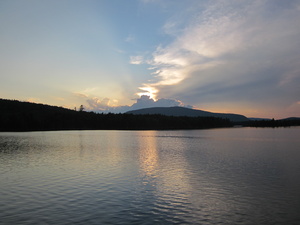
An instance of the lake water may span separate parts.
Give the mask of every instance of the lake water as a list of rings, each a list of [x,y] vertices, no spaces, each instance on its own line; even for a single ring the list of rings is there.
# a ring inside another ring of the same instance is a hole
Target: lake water
[[[239,128],[200,130],[160,131],[68,131],[46,132],[0,133],[0,224],[125,224],[290,224],[299,224],[300,218],[300,127],[292,128]]]

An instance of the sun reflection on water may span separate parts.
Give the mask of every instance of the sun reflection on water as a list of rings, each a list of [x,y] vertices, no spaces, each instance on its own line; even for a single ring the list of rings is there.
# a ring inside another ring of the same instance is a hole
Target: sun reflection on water
[[[158,167],[158,159],[157,140],[155,136],[156,132],[157,131],[152,131],[147,134],[151,134],[145,138],[143,138],[139,139],[139,144],[140,148],[139,155],[140,166],[145,175],[150,176],[154,176],[157,171]]]

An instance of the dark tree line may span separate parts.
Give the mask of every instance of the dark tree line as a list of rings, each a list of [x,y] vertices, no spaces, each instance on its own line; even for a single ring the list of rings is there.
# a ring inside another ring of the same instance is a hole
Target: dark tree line
[[[206,128],[227,127],[233,126],[232,125],[229,120],[211,117],[178,117],[158,115],[143,115],[121,114],[114,114],[110,113],[106,114],[99,114],[92,112],[86,112],[82,110],[77,111],[53,106],[24,102],[0,99],[0,131],[27,131],[50,130],[72,130],[95,129],[124,129],[128,130],[143,129],[196,129]]]
[[[211,117],[180,117],[157,115],[144,115],[122,114],[114,114],[110,113],[106,114],[99,114],[92,112],[85,112],[82,105],[78,111],[59,107],[40,104],[0,99],[0,131],[33,131],[56,130],[109,130],[113,129],[132,130],[141,130],[180,129],[200,129],[209,128],[230,127],[236,125],[255,127],[300,126],[300,120],[297,118],[293,119],[293,118],[282,120],[251,121],[238,123],[233,123],[226,119]]]
[[[285,127],[296,126],[300,126],[300,119],[298,118],[286,118],[288,119],[274,120],[275,119],[269,120],[259,120],[243,122],[237,123],[240,125],[250,127]]]

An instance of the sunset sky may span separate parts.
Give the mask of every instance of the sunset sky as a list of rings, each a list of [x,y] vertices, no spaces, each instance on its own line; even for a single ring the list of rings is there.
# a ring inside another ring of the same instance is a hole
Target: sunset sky
[[[25,0],[0,0],[0,98],[28,101],[72,108],[84,105],[86,110],[120,112],[143,107],[181,105],[214,112],[225,112],[238,113],[250,117],[281,118],[295,116],[300,117],[300,0],[294,0]]]

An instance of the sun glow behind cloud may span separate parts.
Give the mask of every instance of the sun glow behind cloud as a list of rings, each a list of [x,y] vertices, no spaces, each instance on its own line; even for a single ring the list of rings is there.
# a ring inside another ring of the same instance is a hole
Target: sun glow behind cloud
[[[151,99],[156,100],[156,93],[158,92],[156,88],[150,86],[146,86],[138,88],[144,92],[138,92],[137,94],[139,97],[144,96],[145,96],[145,95],[150,97]]]

